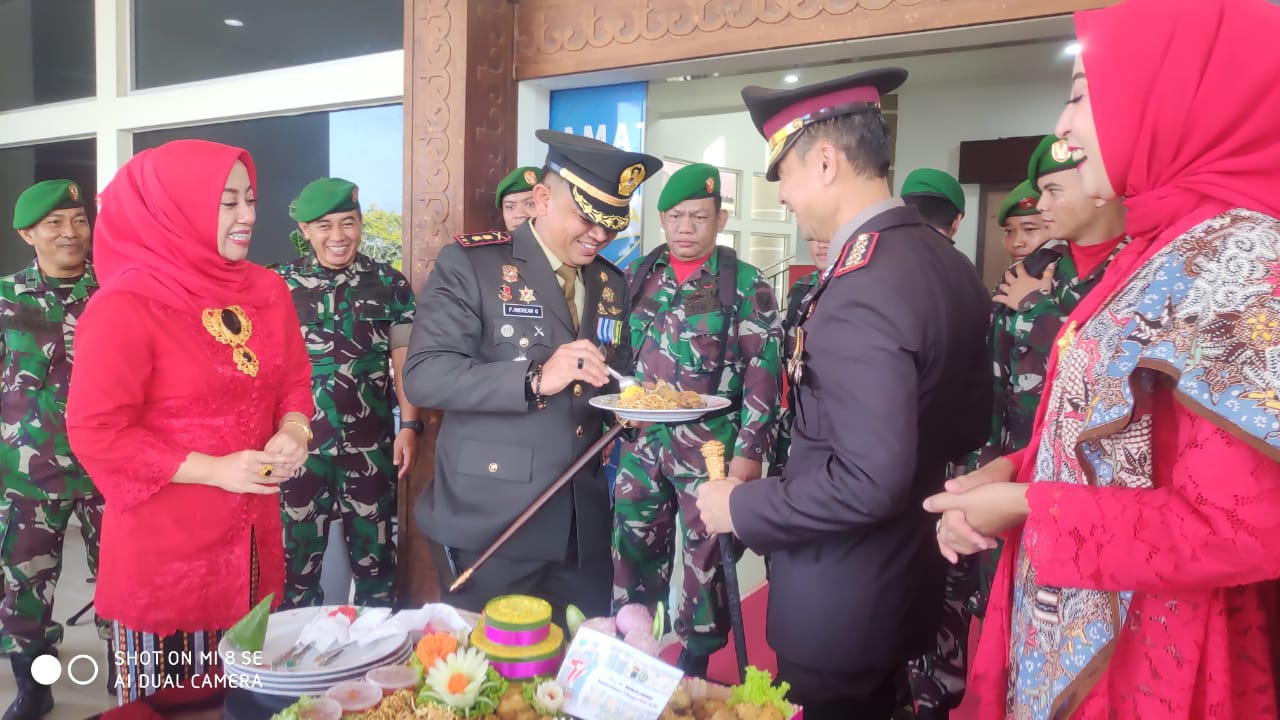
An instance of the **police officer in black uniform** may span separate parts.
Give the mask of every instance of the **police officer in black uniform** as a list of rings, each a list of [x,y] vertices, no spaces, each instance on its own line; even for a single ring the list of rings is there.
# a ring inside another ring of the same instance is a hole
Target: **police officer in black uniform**
[[[947,460],[979,446],[989,423],[991,373],[985,340],[989,300],[973,265],[924,222],[917,210],[892,197],[888,183],[889,137],[878,99],[906,80],[904,69],[883,69],[790,90],[744,89],[742,94],[754,122],[769,143],[768,179],[780,181],[779,196],[794,212],[804,237],[831,239],[832,267],[804,302],[789,372],[795,405],[792,447],[784,474],[743,484],[733,479],[702,485],[698,504],[709,531],[732,531],[753,551],[772,554],[768,639],[777,654],[780,677],[791,683],[793,700],[804,705],[806,720],[890,717],[906,663],[932,644],[942,602],[943,566],[937,558],[933,519],[921,509],[924,498],[942,488]]]
[[[642,153],[625,152],[595,140],[544,130],[536,134],[549,148],[541,179],[533,188],[537,215],[511,231],[462,235],[442,249],[419,302],[405,370],[406,395],[417,405],[445,411],[437,443],[434,481],[415,502],[418,526],[435,544],[442,585],[446,587],[599,437],[608,418],[587,403],[610,383],[605,362],[621,370],[630,360],[622,299],[627,291],[623,273],[598,254],[631,220],[630,200],[639,185],[661,167],[661,160]],[[478,612],[492,596],[524,592],[548,599],[561,619],[566,603],[576,604],[589,615],[608,615],[612,577],[609,495],[595,457],[455,594],[445,594],[445,601]]]

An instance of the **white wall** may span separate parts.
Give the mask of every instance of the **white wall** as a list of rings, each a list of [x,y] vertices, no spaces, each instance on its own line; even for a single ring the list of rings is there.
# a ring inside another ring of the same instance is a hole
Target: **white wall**
[[[900,58],[868,64],[848,64],[676,82],[650,82],[648,95],[646,153],[706,162],[742,171],[738,219],[729,221],[728,229],[740,229],[743,243],[751,231],[768,232],[764,227],[785,227],[794,234],[793,224],[750,222],[750,179],[752,172],[764,172],[765,145],[743,108],[739,93],[745,85],[784,87],[782,76],[794,72],[802,84],[838,77],[872,67],[899,65],[908,69],[912,75],[900,91],[894,177],[897,186],[912,168],[931,166],[958,174],[960,141],[1050,133],[1067,94],[1071,60],[1062,55],[1063,42],[1037,43]],[[967,213],[956,239],[958,247],[972,258],[976,254],[979,186],[965,186]],[[644,248],[652,248],[662,241],[655,207],[662,177],[645,194]],[[801,246],[797,263],[808,253]],[[722,146],[724,162],[715,162]]]

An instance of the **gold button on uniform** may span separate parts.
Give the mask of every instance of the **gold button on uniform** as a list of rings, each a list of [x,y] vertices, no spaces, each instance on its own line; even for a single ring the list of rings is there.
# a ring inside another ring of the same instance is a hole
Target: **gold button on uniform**
[[[488,471],[491,473],[496,473],[499,467],[496,462],[493,462],[488,465]]]
[[[581,396],[583,391],[580,383],[575,383],[573,390],[573,394],[576,396]]]
[[[583,426],[579,425],[576,430],[576,435],[579,439],[580,438],[584,436],[584,431]]]

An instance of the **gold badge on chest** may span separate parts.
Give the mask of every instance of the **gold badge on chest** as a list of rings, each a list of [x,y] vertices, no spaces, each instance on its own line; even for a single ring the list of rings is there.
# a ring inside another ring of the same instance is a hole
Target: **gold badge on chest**
[[[246,345],[252,334],[253,324],[241,307],[236,305],[225,308],[207,308],[203,311],[202,320],[205,329],[220,343],[231,346],[233,353],[233,359],[238,370],[251,377],[256,377],[260,367],[259,359]]]

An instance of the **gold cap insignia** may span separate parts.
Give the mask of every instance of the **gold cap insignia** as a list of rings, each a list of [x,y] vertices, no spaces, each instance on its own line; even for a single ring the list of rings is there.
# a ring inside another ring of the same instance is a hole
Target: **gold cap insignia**
[[[714,194],[714,178],[708,177],[705,181],[705,187],[707,194]]]
[[[81,198],[81,194],[77,185],[73,183],[68,185],[67,191],[71,201],[80,202]]]
[[[538,181],[536,173],[532,170],[526,170],[523,175],[523,178],[526,184],[535,185]]]
[[[1071,158],[1071,154],[1069,146],[1065,140],[1059,140],[1051,145],[1050,153],[1053,160],[1059,163],[1065,163]]]
[[[1020,208],[1028,210],[1032,209],[1036,207],[1036,202],[1033,198],[1029,197],[1024,197],[1017,202]]]
[[[351,195],[351,199],[353,203],[359,203],[358,194],[358,188],[354,186]]]
[[[643,164],[634,164],[625,169],[621,174],[619,179],[618,194],[623,197],[629,197],[644,180],[646,176],[645,170]]]

